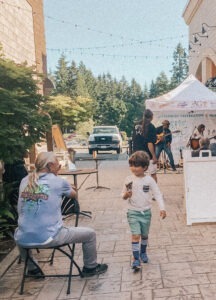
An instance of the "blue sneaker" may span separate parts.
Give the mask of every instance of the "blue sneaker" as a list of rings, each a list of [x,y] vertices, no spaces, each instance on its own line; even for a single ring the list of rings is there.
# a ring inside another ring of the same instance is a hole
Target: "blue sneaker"
[[[141,265],[139,260],[134,260],[132,264],[132,269],[137,269],[141,268]]]
[[[140,253],[140,257],[142,262],[144,263],[148,263],[148,257],[146,253]]]

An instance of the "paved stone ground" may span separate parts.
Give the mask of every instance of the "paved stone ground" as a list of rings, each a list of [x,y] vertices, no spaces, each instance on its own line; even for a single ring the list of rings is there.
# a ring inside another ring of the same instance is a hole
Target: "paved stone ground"
[[[183,174],[164,173],[158,174],[159,185],[164,195],[168,217],[164,220],[160,219],[157,204],[153,201],[153,216],[149,240],[148,253],[150,260],[148,264],[143,264],[141,271],[134,274],[130,267],[131,259],[130,233],[126,218],[126,211],[124,207],[124,201],[119,198],[124,178],[129,172],[126,161],[104,161],[100,164],[99,173],[100,184],[111,188],[110,189],[86,190],[85,188],[95,184],[95,175],[90,176],[80,191],[80,201],[82,210],[89,210],[93,212],[92,219],[80,217],[80,225],[94,227],[97,233],[98,261],[109,263],[109,269],[107,273],[90,279],[73,278],[71,294],[66,296],[67,281],[62,278],[47,278],[43,281],[37,280],[26,280],[24,295],[19,296],[19,289],[23,265],[13,264],[0,281],[0,299],[22,299],[61,300],[65,299],[96,300],[140,300],[160,300],[171,299],[175,300],[208,299],[216,299],[216,224],[187,226],[186,223],[184,201]],[[53,267],[41,262],[42,269],[47,273],[58,271],[67,272],[68,268],[67,260],[63,257],[57,256]],[[76,260],[82,267],[82,253],[80,245],[76,246]],[[39,255],[39,259],[45,259],[50,255],[50,251],[44,250]],[[93,162],[83,162],[78,162],[81,167],[93,167]],[[2,263],[9,264],[9,257]],[[69,224],[73,224],[73,220],[68,220]]]

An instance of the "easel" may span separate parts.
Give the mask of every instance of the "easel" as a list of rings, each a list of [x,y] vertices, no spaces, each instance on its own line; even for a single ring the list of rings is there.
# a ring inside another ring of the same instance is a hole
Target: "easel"
[[[56,147],[59,151],[67,151],[67,148],[65,142],[63,138],[62,132],[59,126],[57,124],[52,126],[52,136],[55,143]]]

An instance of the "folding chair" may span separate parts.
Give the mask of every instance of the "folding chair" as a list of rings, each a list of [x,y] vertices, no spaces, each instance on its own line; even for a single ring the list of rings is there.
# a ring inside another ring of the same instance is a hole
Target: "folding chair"
[[[71,286],[71,278],[77,276],[83,277],[82,271],[74,259],[75,248],[75,244],[62,244],[62,245],[50,247],[46,247],[45,245],[36,245],[29,247],[22,247],[26,250],[26,255],[23,273],[20,290],[20,294],[22,295],[24,290],[25,279],[31,277],[37,278],[54,277],[67,277],[68,279],[67,294],[70,294]],[[59,251],[65,255],[70,259],[70,265],[68,274],[61,274],[45,275],[37,263],[31,257],[29,251],[35,249],[39,252],[40,249],[53,249],[50,260],[45,262],[50,262],[50,266],[53,264],[54,256],[56,250]],[[75,199],[63,198],[62,205],[62,211],[63,219],[67,218],[73,214],[76,216],[75,221],[75,227],[78,226],[79,215],[81,214],[85,216],[92,217],[84,212],[80,212],[80,207],[78,201]],[[42,275],[28,275],[27,270],[28,262],[31,261],[40,271]],[[79,274],[72,274],[73,267],[73,263],[77,269]],[[66,248],[70,251],[65,251],[64,247],[68,247]]]

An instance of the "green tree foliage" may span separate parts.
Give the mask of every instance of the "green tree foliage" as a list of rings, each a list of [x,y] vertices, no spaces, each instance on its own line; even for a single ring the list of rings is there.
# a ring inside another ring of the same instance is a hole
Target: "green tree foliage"
[[[26,149],[29,149],[31,146],[45,137],[45,132],[50,129],[50,121],[47,114],[43,113],[43,107],[45,100],[38,92],[38,82],[33,78],[39,78],[37,74],[31,68],[24,65],[16,65],[13,61],[0,57],[0,146],[0,158],[5,162],[11,163],[16,160],[22,157]]]
[[[72,61],[70,67],[66,61],[64,54],[59,58],[57,69],[54,74],[56,84],[56,88],[53,93],[54,97],[51,97],[47,104],[47,107],[46,107],[55,123],[59,124],[62,130],[71,129],[75,130],[78,123],[87,121],[88,119],[92,117],[93,112],[95,109],[95,101],[89,96],[92,92],[93,79],[92,78],[91,72],[89,72],[81,62],[79,69],[74,61]]]
[[[92,119],[88,120],[90,121],[81,122],[77,124],[76,129],[77,134],[87,138],[87,132],[92,132],[94,124]]]
[[[188,75],[188,57],[185,50],[179,42],[173,54],[173,59],[172,68],[171,75],[172,73],[170,87],[172,89],[178,86]]]
[[[68,63],[64,55],[61,55],[61,56],[58,61],[58,66],[57,64],[56,70],[54,74],[55,81],[56,87],[54,91],[55,94],[65,94],[67,90],[68,82],[68,72],[69,74],[68,67]]]
[[[59,60],[57,70],[55,73],[56,89],[55,93],[64,95],[70,97],[73,104],[72,110],[76,110],[76,104],[79,103],[82,109],[79,114],[75,113],[70,113],[70,117],[67,116],[62,123],[63,128],[67,124],[71,123],[79,127],[80,122],[83,122],[85,114],[86,120],[98,125],[108,124],[113,125],[118,125],[121,131],[127,132],[127,135],[130,135],[135,121],[141,119],[143,115],[145,100],[149,98],[154,98],[167,92],[176,85],[180,83],[187,75],[188,66],[184,50],[180,44],[178,44],[173,56],[174,58],[171,85],[165,73],[161,72],[158,76],[155,81],[151,80],[150,88],[145,84],[143,90],[134,78],[129,84],[123,76],[119,82],[108,73],[100,75],[96,77],[86,67],[82,61],[77,65],[73,60],[69,67],[63,55]],[[82,103],[78,101],[78,97],[81,97]],[[54,108],[53,106],[51,113],[52,114]]]
[[[154,98],[158,95],[156,83],[152,80],[150,86],[149,94],[149,98]]]
[[[169,81],[165,73],[163,72],[162,71],[156,79],[155,86],[156,84],[157,96],[158,96],[162,95],[168,92],[170,88],[169,83]]]
[[[80,62],[78,69],[78,71],[80,75],[84,81],[85,86],[87,90],[87,92],[91,99],[95,99],[96,97],[95,89],[96,85],[96,79],[93,75],[91,71],[86,68],[83,62]]]
[[[149,97],[149,93],[147,84],[145,83],[144,87],[144,91],[143,94],[144,100],[148,99]]]
[[[121,100],[120,100],[113,96],[111,96],[106,98],[106,102],[105,100],[102,107],[101,107],[103,110],[103,114],[100,115],[100,123],[106,125],[115,125],[120,126],[120,124],[125,115],[126,109],[125,103]]]
[[[58,96],[54,96],[50,97],[46,104],[46,110],[48,111],[52,118],[52,122],[59,125],[64,132],[67,128],[74,130],[75,130],[76,126],[78,123],[88,121],[92,114],[92,100],[89,98],[84,98],[80,96],[75,98],[72,98],[68,96],[60,95],[56,95]]]
[[[70,96],[71,97],[77,97],[78,95],[78,90],[77,92],[78,85],[78,81],[79,79],[78,74],[78,70],[74,61],[73,60],[70,67],[68,67],[68,79],[66,89],[66,94]]]
[[[134,122],[142,118],[144,109],[144,96],[141,87],[135,80],[136,79],[132,79],[130,86],[129,86],[126,94],[125,103],[127,110],[125,116],[125,117],[122,121],[120,127],[122,131],[126,131],[127,135],[130,136],[134,125]]]

